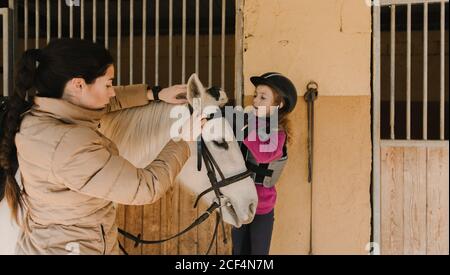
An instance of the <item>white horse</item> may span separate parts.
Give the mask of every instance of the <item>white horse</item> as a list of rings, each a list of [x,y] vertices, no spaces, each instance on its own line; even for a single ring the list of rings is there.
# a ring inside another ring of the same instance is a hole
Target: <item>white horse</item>
[[[154,159],[169,140],[171,127],[179,118],[171,118],[170,114],[175,106],[164,103],[152,103],[146,106],[128,109],[106,115],[102,120],[100,130],[118,146],[120,154],[138,167],[145,167]],[[224,117],[220,117],[208,121],[204,126],[202,135],[206,142],[207,147],[218,164],[224,175],[227,178],[237,175],[247,170],[243,157],[236,140],[232,128]],[[223,209],[224,221],[234,226],[239,227],[252,221],[255,213],[257,202],[257,195],[253,180],[249,177],[220,189],[224,196],[232,205]],[[204,163],[201,171],[197,171],[197,150],[196,141],[189,142],[191,149],[191,156],[181,171],[177,179],[182,185],[197,195],[211,186]],[[227,101],[227,95],[222,91],[216,93],[210,90],[206,90],[195,74],[188,79],[188,99],[191,105],[197,98],[202,104],[202,111],[212,106],[223,106]],[[202,197],[207,205],[211,204],[215,198],[214,192],[211,192]],[[227,146],[219,146],[225,142]],[[216,178],[220,179],[218,173]]]
[[[136,166],[142,168],[147,166],[159,153],[165,145],[171,139],[170,131],[177,118],[171,118],[171,113],[176,106],[158,102],[139,107],[127,109],[111,113],[102,118],[100,131],[117,145],[120,154]],[[216,118],[208,121],[204,126],[202,134],[205,140],[205,144],[226,178],[234,176],[246,171],[246,166],[237,142],[234,137],[233,130],[225,118]],[[236,227],[252,222],[254,217],[258,200],[254,183],[252,178],[248,177],[220,189],[220,190],[228,204],[222,207],[223,221]],[[176,181],[197,195],[211,186],[204,163],[203,162],[201,171],[197,171],[197,146],[195,141],[189,142],[191,150],[191,156],[177,177]],[[198,98],[202,104],[201,109],[205,110],[212,106],[223,106],[228,100],[226,95],[222,90],[218,93],[205,88],[194,73],[189,79],[187,95],[190,105]],[[0,204],[0,254],[13,253],[19,229],[11,220],[8,208],[4,199]],[[216,199],[214,192],[209,192],[201,198],[207,205],[211,205]],[[220,180],[218,173],[216,178]]]

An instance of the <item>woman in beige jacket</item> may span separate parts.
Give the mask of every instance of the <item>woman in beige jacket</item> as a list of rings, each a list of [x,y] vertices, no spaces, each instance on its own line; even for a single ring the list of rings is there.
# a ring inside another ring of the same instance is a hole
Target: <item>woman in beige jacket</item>
[[[113,87],[114,69],[113,60],[109,52],[101,46],[85,40],[62,39],[53,41],[43,50],[27,50],[19,62],[15,82],[15,91],[9,102],[4,132],[0,146],[0,167],[2,171],[0,181],[0,199],[6,197],[15,217],[19,217],[22,228],[16,250],[17,254],[118,254],[118,248],[115,203],[134,205],[150,204],[159,199],[172,184],[190,155],[190,149],[185,141],[169,141],[155,160],[143,169],[137,168],[118,154],[117,146],[97,131],[101,116],[107,112],[146,104],[153,99],[153,92],[144,85]],[[185,101],[176,99],[178,94],[186,92],[185,86],[174,86],[160,92],[160,99],[177,104]],[[19,186],[13,176],[19,165],[23,190]],[[36,96],[30,96],[34,89]]]

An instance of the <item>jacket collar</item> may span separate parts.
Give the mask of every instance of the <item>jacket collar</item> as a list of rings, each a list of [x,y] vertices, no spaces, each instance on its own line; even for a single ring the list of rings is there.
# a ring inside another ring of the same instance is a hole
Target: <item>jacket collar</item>
[[[95,110],[87,109],[73,104],[65,100],[61,99],[50,98],[44,97],[35,96],[34,100],[34,104],[30,111],[30,113],[36,116],[49,117],[55,118],[69,124],[76,124],[86,126],[92,128],[98,128],[100,121],[101,117],[106,113],[106,108]]]

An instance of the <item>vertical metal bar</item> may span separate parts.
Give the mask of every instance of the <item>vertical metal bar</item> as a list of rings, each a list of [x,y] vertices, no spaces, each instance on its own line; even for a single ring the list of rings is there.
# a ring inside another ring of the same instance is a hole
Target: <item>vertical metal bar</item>
[[[46,5],[46,16],[47,32],[46,30],[47,38],[47,45],[50,41],[51,37],[51,11],[50,0],[47,0]]]
[[[84,39],[85,33],[85,1],[83,0],[81,0],[80,5],[80,10],[81,16],[80,14],[81,19],[80,26],[80,38],[83,39]]]
[[[29,25],[29,15],[28,17],[29,11],[29,5],[28,0],[24,0],[24,50],[26,51],[28,48],[28,37],[29,29],[28,31]]]
[[[396,46],[396,6],[392,4],[391,9],[391,38],[390,73],[390,138],[395,140],[395,82],[395,68]]]
[[[121,85],[121,20],[122,22],[121,13],[121,0],[118,0],[117,5],[118,23],[117,24],[117,85]]]
[[[134,43],[134,0],[130,0],[130,26],[129,45],[130,49],[129,54],[130,54],[129,57],[130,60],[129,65],[129,83],[130,85],[133,84],[133,59],[134,53],[133,49]]]
[[[428,116],[428,3],[424,3],[424,12],[423,16],[424,20],[423,31],[423,139],[426,140],[428,139],[427,135],[428,129],[428,122],[427,124]]]
[[[199,31],[200,27],[199,10],[200,12],[199,0],[196,0],[195,20],[196,23],[195,24],[195,72],[198,76],[199,74]]]
[[[35,0],[35,36],[35,48],[38,49],[39,47],[39,35],[40,37],[39,28],[40,28],[39,23],[40,18],[39,7],[39,0]]]
[[[3,35],[3,95],[8,97],[9,93],[9,75],[10,71],[9,66],[10,66],[9,61],[9,50],[10,52],[9,45],[9,35],[8,28],[9,26],[8,21],[9,23],[8,10],[4,8],[1,12],[2,17],[3,21],[2,23],[3,25],[2,29]]]
[[[61,7],[61,0],[58,0],[58,38],[61,38],[62,36],[62,24]]]
[[[105,11],[104,26],[104,30],[105,40],[104,38],[105,48],[108,49],[109,49],[109,0],[105,0]]]
[[[406,139],[409,140],[411,139],[411,4],[409,4],[411,3],[407,4],[407,60],[406,64],[407,68],[406,91],[406,105],[407,103],[406,110]]]
[[[170,87],[173,83],[173,71],[172,73],[173,67],[173,0],[169,0],[169,62],[169,85]]]
[[[222,0],[222,13],[221,32],[221,85],[222,89],[225,89],[225,36],[226,12],[226,0]]]
[[[373,8],[373,73],[373,105],[372,128],[372,139],[373,145],[372,149],[373,161],[373,172],[372,176],[373,184],[372,194],[373,218],[373,242],[381,246],[381,219],[380,215],[381,207],[381,197],[380,174],[380,101],[381,81],[380,56],[381,58],[380,33],[381,35],[380,27],[381,7],[378,5],[374,5]]]
[[[211,87],[212,85],[212,50],[213,44],[212,46],[213,40],[213,0],[209,0],[209,49],[208,53],[209,51],[208,57],[209,55],[208,64],[208,87]]]
[[[15,67],[14,61],[17,60],[19,51],[18,52],[19,30],[18,32],[19,24],[19,5],[18,1],[12,0],[8,0],[8,4],[10,11],[8,18],[8,22],[9,30],[7,34],[8,38],[8,68],[5,68],[7,71],[6,75],[4,74],[5,77],[13,76]],[[14,87],[14,82],[8,79],[8,91],[13,91]],[[10,31],[13,29],[14,31]]]
[[[184,84],[185,84],[186,80],[185,81],[186,75],[186,0],[183,0],[182,3],[182,72],[181,83]]]
[[[93,24],[92,25],[93,27],[92,32],[92,38],[94,43],[96,43],[97,37],[97,1],[95,0],[93,0],[93,15],[92,20]],[[107,11],[105,6],[105,19],[107,15]],[[106,36],[105,34],[105,38],[106,40]],[[105,3],[107,2],[106,0]]]
[[[73,8],[74,4],[72,2],[69,6],[69,37],[72,38],[73,38]]]
[[[142,83],[146,83],[146,47],[147,23],[147,0],[143,0],[143,5],[142,16],[143,20],[142,23]]]
[[[234,88],[235,92],[234,96],[235,100],[235,106],[239,106],[243,107],[243,87],[243,47],[244,27],[243,16],[244,18],[243,11],[243,0],[236,0],[236,4],[235,31],[235,58],[234,62],[235,68],[235,83]]]
[[[159,14],[160,4],[159,0],[156,0],[155,7],[155,85],[159,85]]]
[[[440,66],[440,139],[443,140],[445,139],[445,1],[441,1],[440,28]]]

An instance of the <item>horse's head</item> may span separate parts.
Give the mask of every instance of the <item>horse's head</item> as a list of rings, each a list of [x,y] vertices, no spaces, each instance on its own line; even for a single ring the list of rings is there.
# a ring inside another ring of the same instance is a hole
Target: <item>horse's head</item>
[[[196,99],[201,102],[201,107],[206,108],[204,107],[216,106],[223,107],[228,101],[228,97],[224,91],[217,87],[211,87],[207,89],[204,87],[196,74],[192,74],[188,81],[188,88],[187,98],[191,107]]]
[[[111,113],[103,117],[100,130],[117,145],[121,155],[138,167],[146,167],[158,154],[171,137],[171,127],[180,120],[172,117],[172,111],[183,106],[176,106],[161,102],[155,102],[144,106],[127,109]],[[231,127],[225,118],[219,117],[210,120],[203,126],[202,135],[206,146],[226,178],[240,174],[247,169],[241,152]],[[257,197],[256,190],[253,180],[249,177],[245,178],[220,189],[225,199],[222,203],[229,206],[222,207],[224,221],[237,227],[243,224],[251,222],[254,216],[257,204]],[[192,106],[197,101],[197,108],[201,108],[201,112],[208,113],[215,112],[227,102],[227,96],[222,90],[215,88],[205,89],[197,76],[193,75],[189,78],[187,98]],[[181,171],[177,179],[182,185],[197,195],[211,186],[204,163],[201,171],[197,171],[197,144],[194,140],[189,143],[192,152],[191,156]],[[210,205],[216,198],[215,192],[210,192],[202,197],[203,201]],[[220,176],[216,173],[217,179],[221,180]]]
[[[224,117],[216,115],[214,119],[208,120],[204,126],[202,132],[204,143],[214,160],[218,165],[225,178],[229,178],[241,174],[247,170],[240,148],[234,136],[233,130],[228,122]],[[223,196],[222,205],[226,205],[222,208],[223,217],[224,221],[237,227],[250,222],[253,220],[258,201],[255,186],[253,181],[250,177],[246,177],[229,185],[220,188],[220,191]],[[187,96],[190,104],[195,108],[200,108],[200,111],[207,114],[216,113],[218,108],[226,104],[228,99],[224,91],[216,88],[212,88],[206,89],[195,74],[189,78]],[[211,182],[207,175],[207,170],[203,162],[201,171],[197,171],[197,160],[198,156],[194,153],[186,166],[191,168],[182,170],[179,178],[186,187],[192,190],[195,194],[199,194],[203,191],[211,187]],[[209,205],[218,199],[212,190],[201,198]],[[191,152],[197,152],[196,142],[190,142]],[[222,180],[216,168],[216,176],[218,180]],[[197,101],[201,103],[200,105],[193,103]]]

